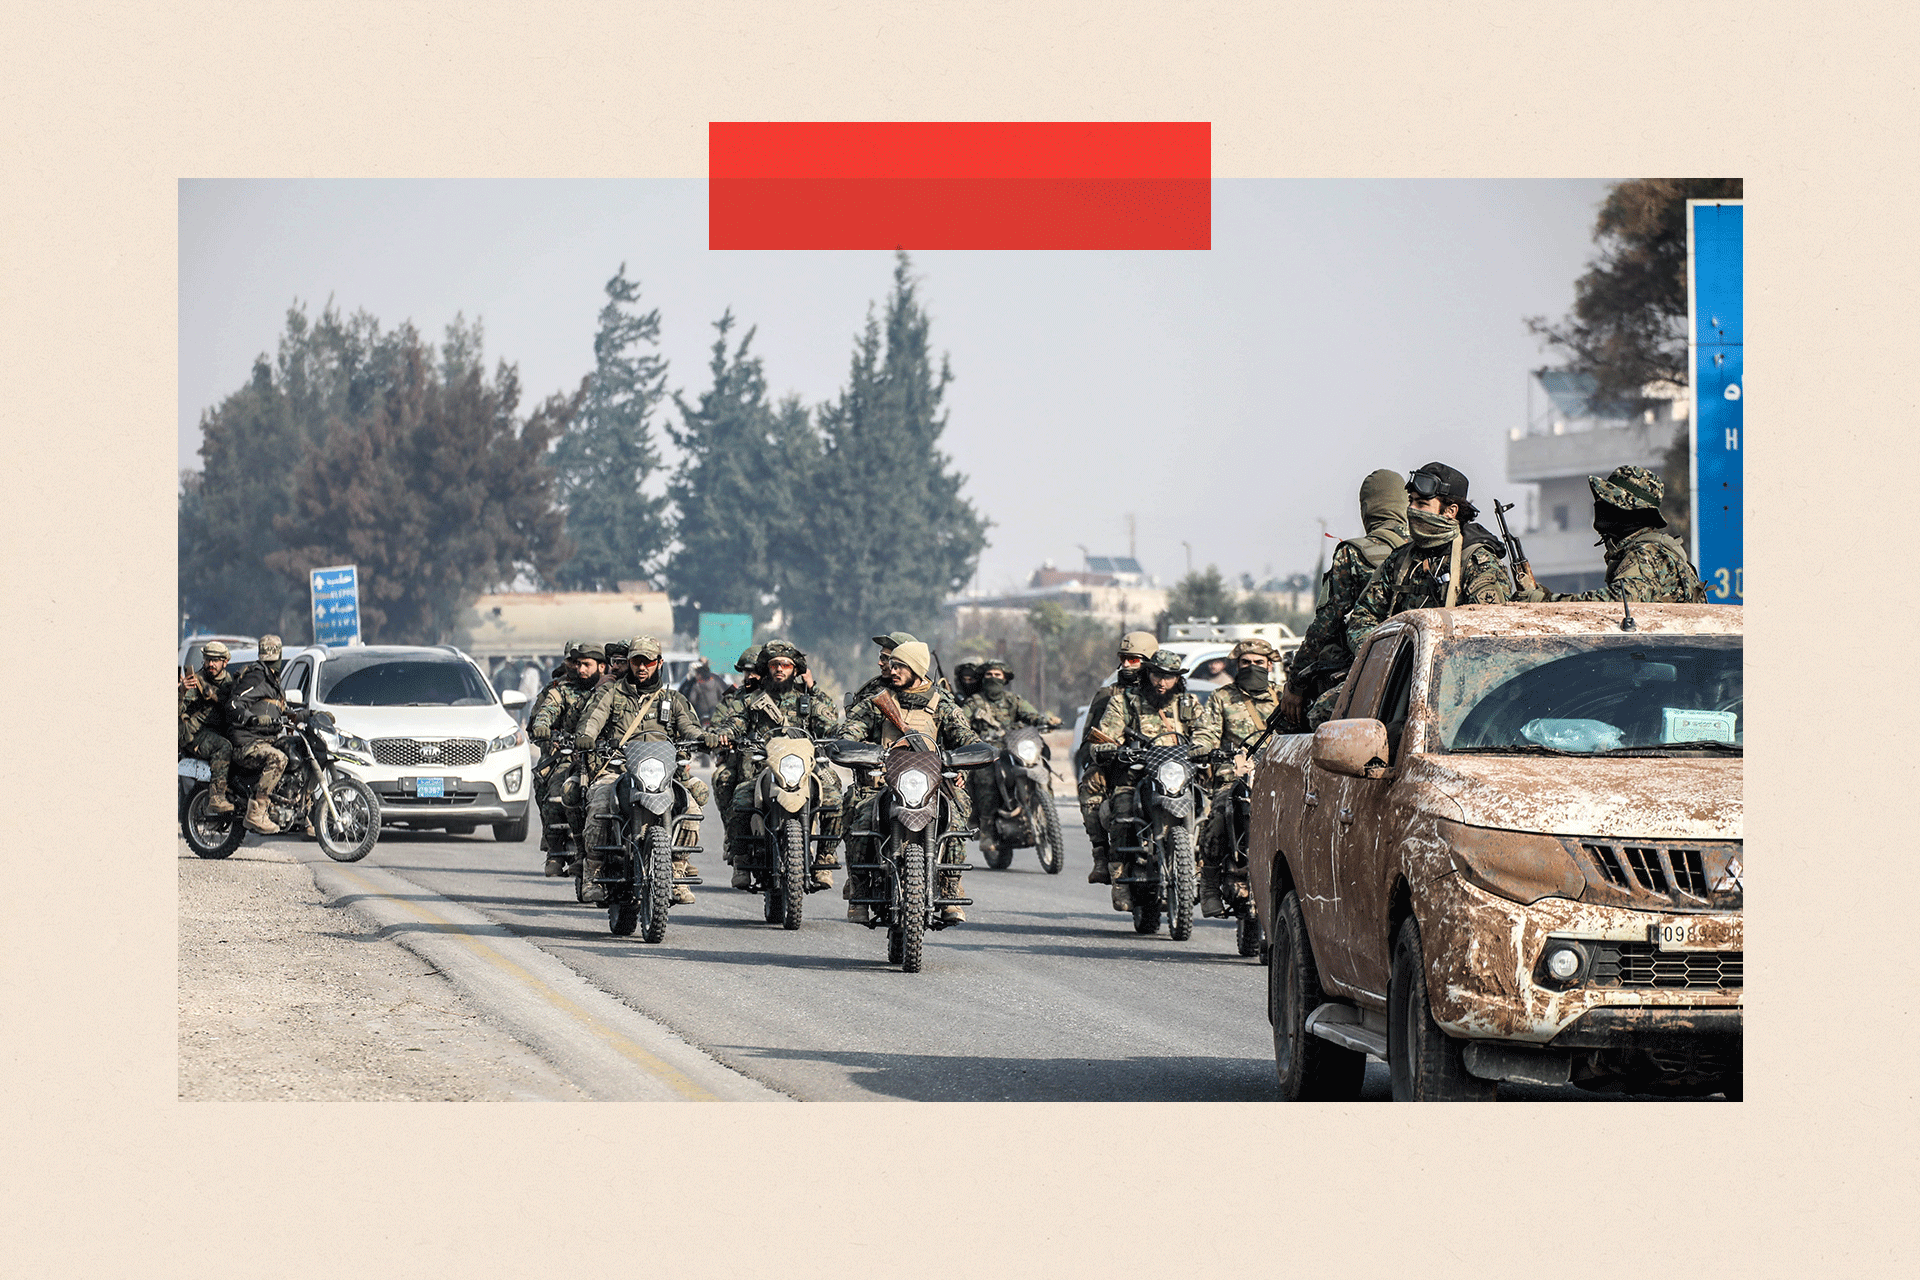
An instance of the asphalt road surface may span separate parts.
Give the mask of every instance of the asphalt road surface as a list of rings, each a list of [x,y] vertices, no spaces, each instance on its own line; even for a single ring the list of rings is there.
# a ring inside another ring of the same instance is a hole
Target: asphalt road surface
[[[1133,933],[1130,916],[1110,909],[1108,887],[1085,883],[1091,853],[1070,799],[1061,812],[1069,850],[1064,872],[1046,876],[1031,849],[1018,852],[1009,870],[968,872],[969,923],[928,935],[924,972],[908,975],[885,963],[885,932],[850,922],[838,889],[807,896],[805,923],[795,932],[762,922],[761,896],[727,888],[715,815],[709,810],[697,903],[674,908],[661,945],[609,935],[605,911],[574,903],[571,882],[543,877],[536,832],[520,845],[497,843],[485,826],[470,836],[388,829],[365,863],[439,894],[536,947],[596,988],[666,1027],[726,1066],[791,1098],[806,1100],[1251,1101],[1275,1097],[1272,1046],[1264,1015],[1265,973],[1258,961],[1236,955],[1232,921],[1199,921],[1187,943]],[[1503,1098],[1599,1100],[1581,1090],[1502,1087]],[[1370,1062],[1363,1099],[1387,1100],[1386,1067]]]

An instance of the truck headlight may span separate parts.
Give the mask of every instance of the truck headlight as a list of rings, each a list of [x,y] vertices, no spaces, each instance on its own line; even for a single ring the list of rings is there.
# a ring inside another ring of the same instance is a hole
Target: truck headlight
[[[1174,760],[1169,760],[1162,763],[1156,771],[1156,778],[1163,791],[1170,793],[1177,793],[1186,789],[1189,771],[1184,763]]]
[[[898,775],[894,784],[896,789],[908,806],[917,808],[924,802],[932,787],[932,780],[924,771],[910,770]]]
[[[777,766],[778,775],[784,785],[790,789],[797,787],[805,772],[805,764],[797,754],[788,754],[781,758]]]
[[[1447,843],[1454,867],[1472,884],[1512,901],[1527,904],[1549,897],[1580,898],[1586,881],[1576,862],[1556,838],[1538,833],[1472,827],[1444,819],[1438,821],[1439,835]]]
[[[649,791],[659,791],[664,786],[667,770],[664,762],[656,758],[649,758],[640,762],[635,769],[635,774],[645,789]]]
[[[490,740],[487,749],[489,753],[505,750],[524,744],[528,740],[524,729],[519,729],[512,733]]]

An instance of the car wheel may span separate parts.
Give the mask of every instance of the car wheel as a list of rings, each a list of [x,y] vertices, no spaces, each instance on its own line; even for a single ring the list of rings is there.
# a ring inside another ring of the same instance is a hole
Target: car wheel
[[[1477,1078],[1466,1070],[1462,1057],[1463,1043],[1442,1031],[1433,1019],[1428,998],[1421,938],[1416,920],[1410,916],[1402,924],[1394,949],[1388,995],[1388,1057],[1394,1101],[1493,1101],[1498,1083]]]
[[[1359,1096],[1365,1072],[1366,1055],[1309,1034],[1304,1028],[1308,1017],[1324,1000],[1296,892],[1288,891],[1278,908],[1269,960],[1269,1010],[1281,1096],[1286,1101],[1352,1100]]]

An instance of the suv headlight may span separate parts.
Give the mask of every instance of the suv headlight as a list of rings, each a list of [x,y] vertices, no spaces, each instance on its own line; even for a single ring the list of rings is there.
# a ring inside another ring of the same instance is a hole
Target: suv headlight
[[[924,801],[932,788],[932,781],[925,772],[918,770],[910,770],[898,775],[894,784],[902,799],[911,807],[918,808]]]
[[[1559,840],[1545,834],[1473,827],[1443,819],[1437,823],[1441,837],[1447,844],[1453,865],[1470,883],[1514,902],[1529,904],[1549,896],[1579,900],[1585,888],[1585,875]]]
[[[1017,745],[1014,752],[1017,759],[1024,764],[1030,766],[1036,763],[1040,756],[1040,745],[1036,740],[1029,738],[1020,741]]]
[[[489,753],[506,750],[526,743],[528,739],[525,730],[521,728],[512,733],[490,740],[487,748]]]
[[[337,751],[348,751],[371,754],[370,744],[364,738],[335,731],[318,728],[317,733],[330,748]]]
[[[665,763],[657,758],[649,758],[640,762],[635,769],[635,774],[645,789],[649,791],[660,791],[665,783],[667,771]]]
[[[1189,772],[1187,765],[1175,760],[1169,760],[1162,763],[1156,771],[1156,778],[1161,789],[1169,793],[1178,793],[1186,788]]]
[[[805,772],[804,763],[798,755],[789,754],[782,757],[777,766],[778,775],[785,786],[790,789],[797,787]]]

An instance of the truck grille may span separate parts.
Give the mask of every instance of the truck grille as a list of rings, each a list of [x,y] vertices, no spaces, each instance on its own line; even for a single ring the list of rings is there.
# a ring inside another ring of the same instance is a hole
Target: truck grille
[[[1586,900],[1641,909],[1693,911],[1739,909],[1743,901],[1739,863],[1742,842],[1692,842],[1682,843],[1569,840],[1577,852],[1587,883]]]
[[[480,763],[487,753],[485,740],[460,738],[440,740],[423,740],[408,738],[379,738],[371,741],[373,757],[379,764],[391,766],[463,766]]]
[[[1631,988],[1738,989],[1743,986],[1743,952],[1664,952],[1647,943],[1600,942],[1587,944],[1593,957],[1587,983],[1596,987]]]

